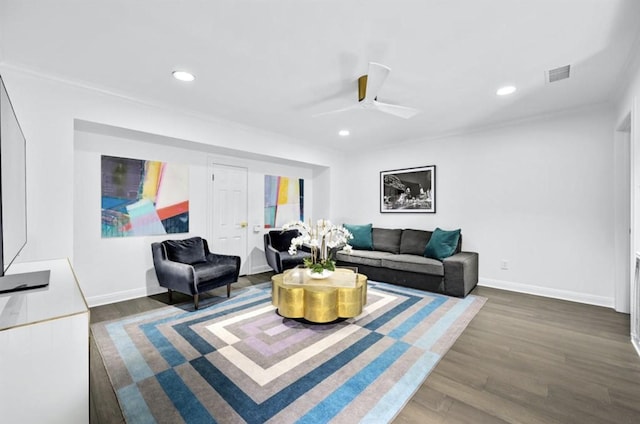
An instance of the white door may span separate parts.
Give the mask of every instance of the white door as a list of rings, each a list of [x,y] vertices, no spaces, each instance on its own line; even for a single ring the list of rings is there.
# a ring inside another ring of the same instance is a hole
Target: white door
[[[241,257],[241,267],[240,274],[245,276],[247,268],[247,169],[241,167],[213,164],[210,203],[212,211],[210,233],[209,237],[211,250],[216,253],[235,255]]]

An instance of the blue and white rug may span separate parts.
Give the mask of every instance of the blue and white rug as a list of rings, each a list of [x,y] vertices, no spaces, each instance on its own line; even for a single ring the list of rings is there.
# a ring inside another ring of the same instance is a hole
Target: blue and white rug
[[[232,298],[214,298],[218,303],[192,313],[173,306],[111,322],[93,324],[92,330],[127,423],[325,423],[390,422],[411,397],[482,306],[487,299],[471,295],[462,299],[369,281],[367,306],[360,316],[330,324],[317,325],[280,317],[271,304],[271,284],[267,283],[232,291]]]

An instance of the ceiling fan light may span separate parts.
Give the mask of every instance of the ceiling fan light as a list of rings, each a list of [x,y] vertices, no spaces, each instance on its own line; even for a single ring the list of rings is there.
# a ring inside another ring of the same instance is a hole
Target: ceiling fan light
[[[194,75],[186,71],[181,71],[177,70],[172,72],[173,77],[178,80],[188,82],[194,81],[195,77]]]
[[[516,87],[514,86],[505,86],[500,88],[496,91],[496,93],[499,97],[500,96],[510,95],[516,91]]]

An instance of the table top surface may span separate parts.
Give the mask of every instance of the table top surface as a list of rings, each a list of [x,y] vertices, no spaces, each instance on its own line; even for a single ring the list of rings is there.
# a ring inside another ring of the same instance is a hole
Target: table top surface
[[[50,281],[48,286],[41,288],[0,294],[0,331],[82,313],[88,313],[89,309],[82,293],[70,264],[66,259],[11,264],[8,274],[12,275],[44,270],[50,270]]]
[[[295,268],[291,270],[287,270],[283,273],[272,276],[272,281],[279,285],[287,287],[301,287],[307,289],[350,288],[354,288],[362,285],[367,282],[367,276],[363,274],[359,274],[348,268],[337,268],[331,276],[323,279],[316,279],[312,278],[306,273],[306,269]]]

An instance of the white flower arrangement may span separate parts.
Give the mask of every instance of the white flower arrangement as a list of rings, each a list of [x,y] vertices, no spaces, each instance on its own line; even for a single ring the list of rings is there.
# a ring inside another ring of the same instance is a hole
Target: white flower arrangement
[[[306,224],[302,221],[295,221],[287,223],[282,227],[283,231],[297,229],[301,235],[292,239],[291,244],[288,251],[291,256],[296,255],[298,248],[304,245],[308,246],[311,251],[311,258],[305,258],[304,264],[314,272],[320,273],[325,269],[335,271],[335,261],[329,258],[329,252],[336,247],[343,246],[344,251],[351,252],[351,247],[347,242],[354,237],[344,226],[333,225],[329,220],[319,219],[315,225]]]

